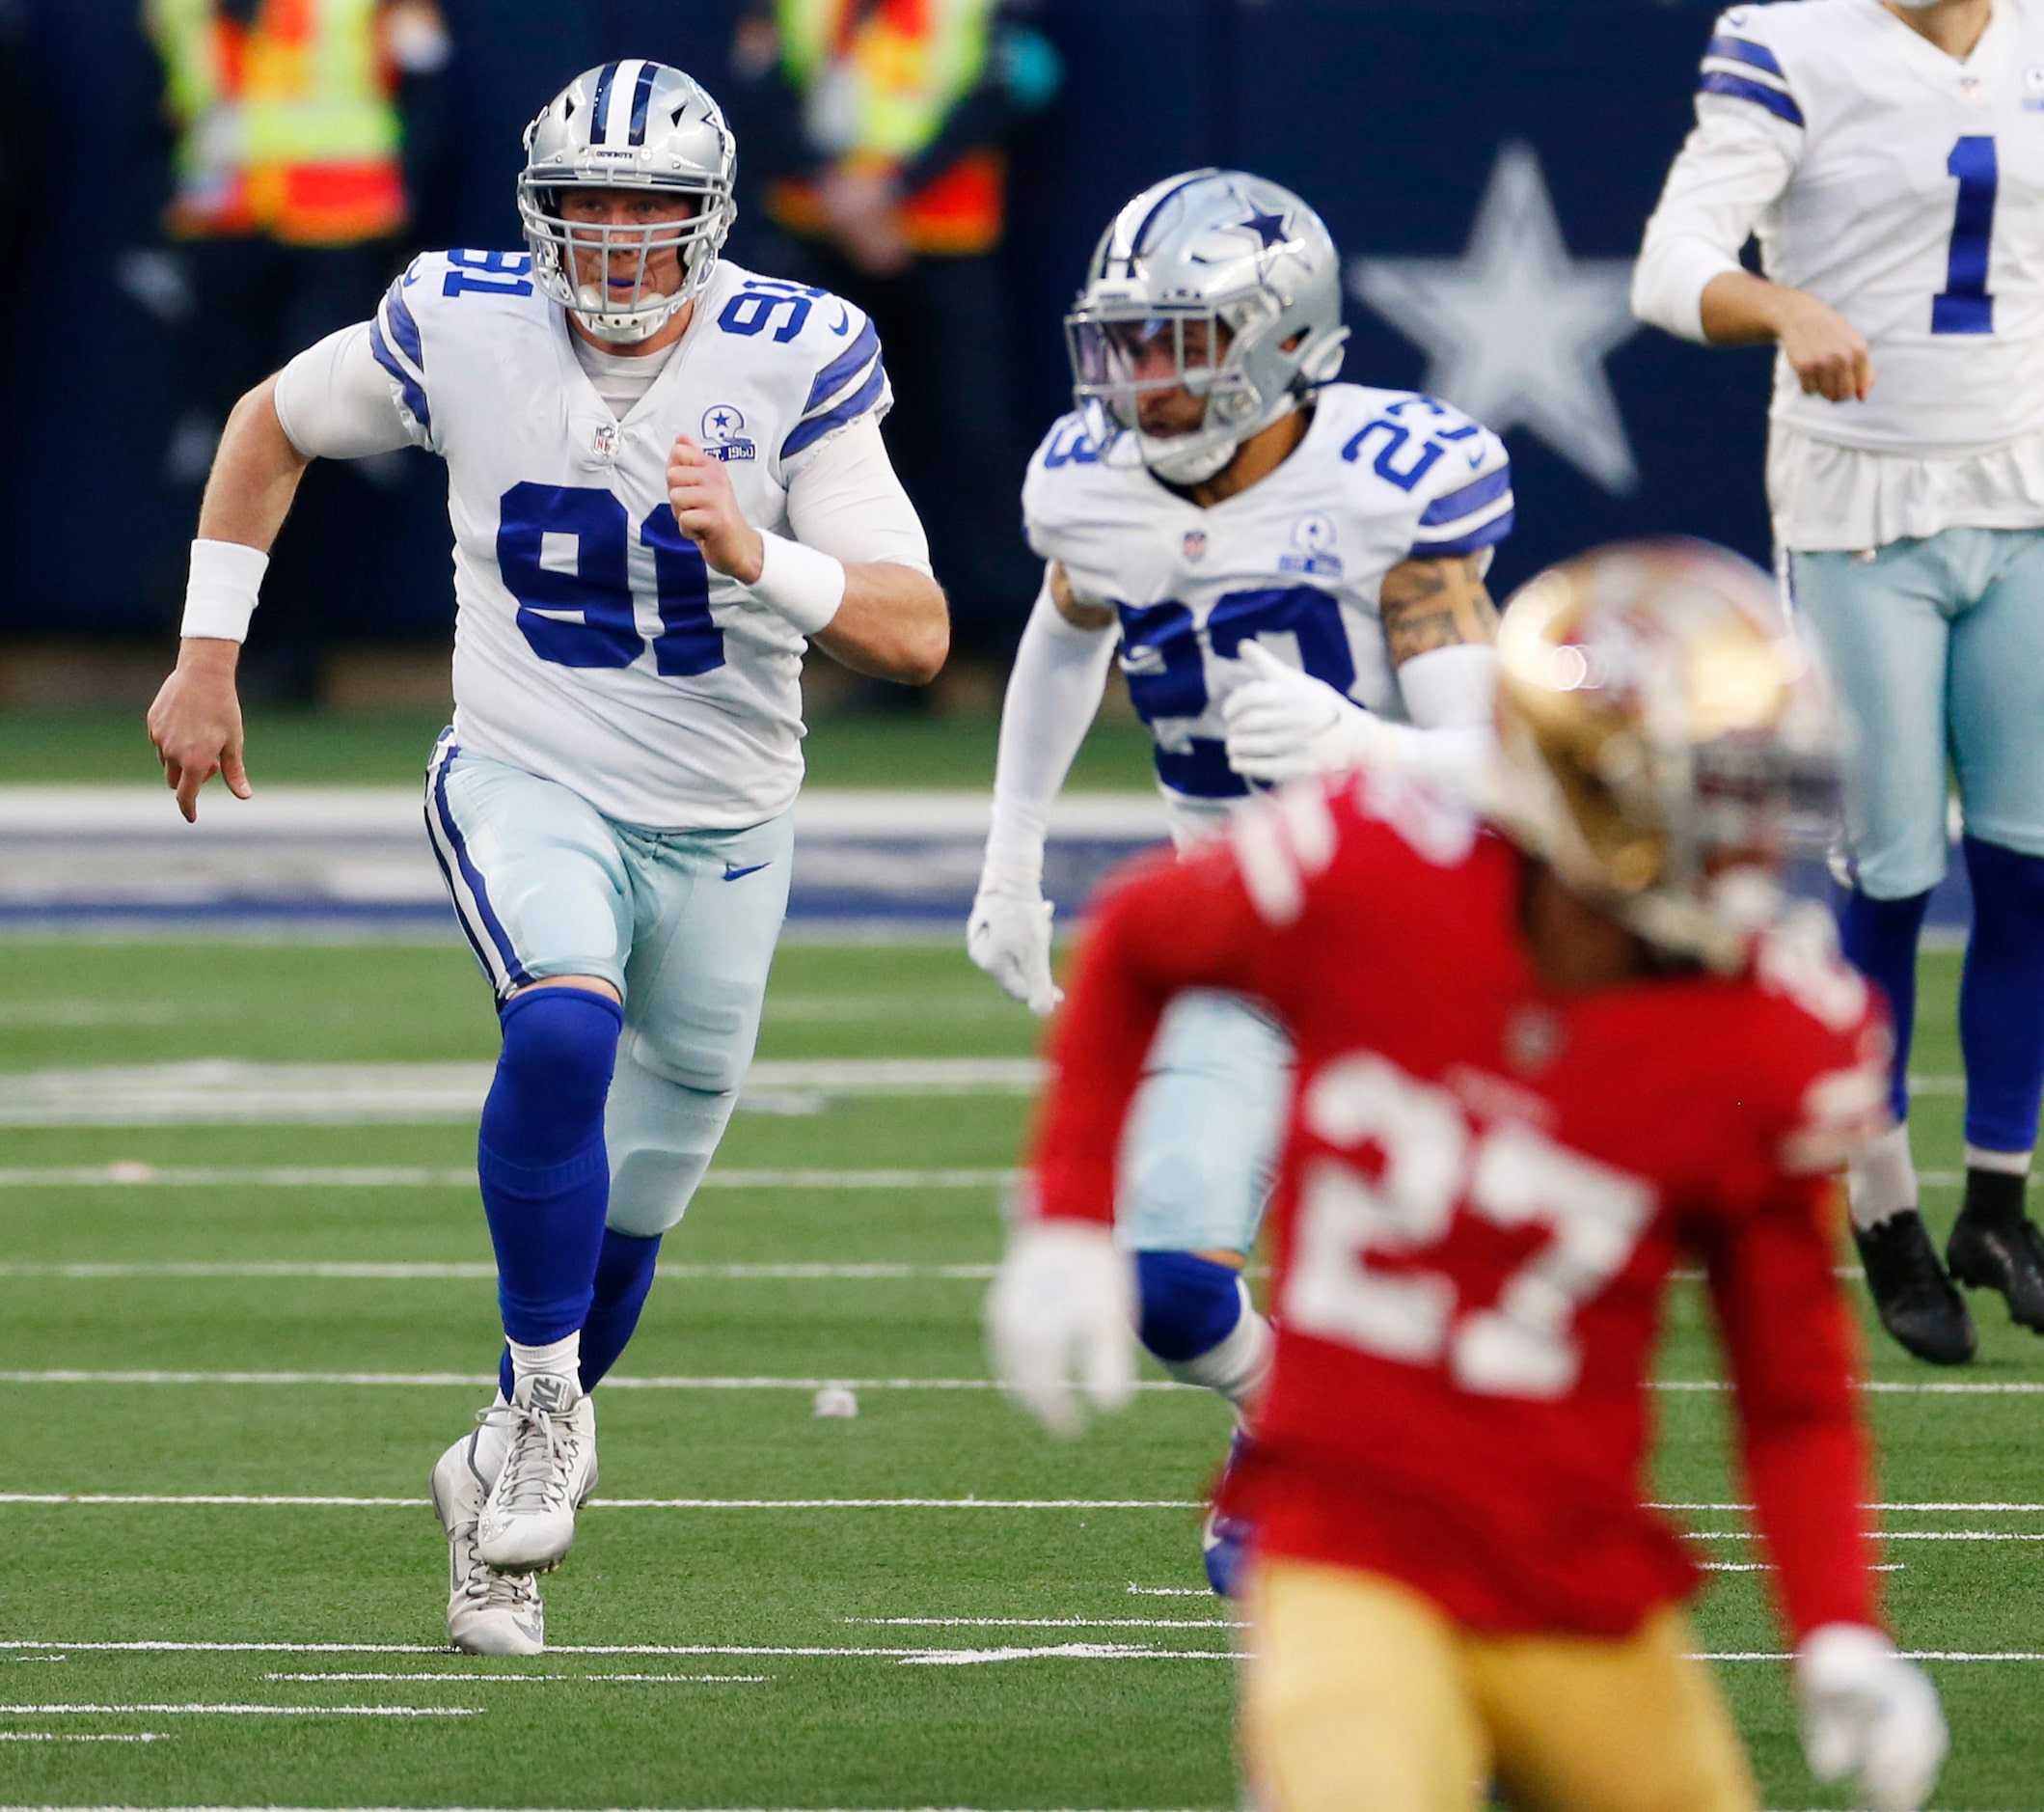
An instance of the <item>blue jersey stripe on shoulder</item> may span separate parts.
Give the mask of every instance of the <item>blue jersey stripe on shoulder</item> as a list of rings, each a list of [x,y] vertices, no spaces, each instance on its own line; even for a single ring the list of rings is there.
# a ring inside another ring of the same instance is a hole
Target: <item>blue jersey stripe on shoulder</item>
[[[869,379],[858,391],[828,412],[801,422],[789,435],[780,452],[783,460],[796,455],[828,433],[849,423],[871,408],[880,397],[886,380],[885,366],[876,360]]]
[[[1500,543],[1509,536],[1514,525],[1516,511],[1508,509],[1504,513],[1457,538],[1440,541],[1414,540],[1409,550],[1408,559],[1445,559],[1470,555]]]
[[[1805,125],[1804,116],[1793,98],[1780,90],[1727,72],[1706,69],[1700,82],[1700,92],[1746,100],[1758,105],[1799,128]]]
[[[377,322],[372,320],[369,325],[372,355],[380,366],[397,382],[405,406],[422,428],[430,428],[430,410],[425,392],[415,376],[393,352]]]
[[[1705,56],[1738,62],[1762,70],[1786,81],[1785,72],[1772,51],[1765,46],[1748,40],[1722,34],[1711,39],[1706,46]]]
[[[817,375],[803,410],[804,415],[825,402],[871,361],[880,350],[877,329],[869,319],[850,348]]]
[[[1511,491],[1512,474],[1508,466],[1478,479],[1460,489],[1444,495],[1429,505],[1420,519],[1422,528],[1436,528],[1456,523],[1497,501]]]
[[[422,340],[416,319],[402,294],[400,279],[393,282],[386,295],[387,312],[392,333],[399,348],[422,371],[424,365]]]
[[[640,66],[633,96],[627,143],[634,147],[643,147],[646,137],[649,104],[658,66],[650,61],[643,61]]]

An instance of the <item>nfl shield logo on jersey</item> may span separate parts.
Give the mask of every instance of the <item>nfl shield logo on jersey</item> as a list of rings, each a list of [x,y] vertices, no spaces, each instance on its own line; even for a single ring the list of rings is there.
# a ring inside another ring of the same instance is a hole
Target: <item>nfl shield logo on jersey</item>
[[[2024,96],[2022,104],[2026,111],[2044,111],[2044,66],[2030,66],[2025,69],[2023,78]]]
[[[1190,562],[1196,562],[1204,559],[1207,552],[1208,540],[1206,533],[1201,530],[1186,531],[1183,538],[1183,550],[1185,558]]]
[[[756,458],[756,445],[751,439],[744,437],[745,418],[742,412],[729,404],[716,404],[703,415],[701,439],[704,450],[722,461],[749,461]]]

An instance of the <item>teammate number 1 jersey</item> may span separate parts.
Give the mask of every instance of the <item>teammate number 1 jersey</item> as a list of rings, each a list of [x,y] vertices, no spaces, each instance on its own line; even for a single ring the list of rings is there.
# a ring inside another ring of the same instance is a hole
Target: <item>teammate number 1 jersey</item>
[[[446,459],[455,551],[455,732],[463,747],[568,785],[614,820],[662,829],[739,829],[785,811],[800,785],[802,634],[712,568],[676,525],[664,470],[677,436],[685,432],[724,463],[748,521],[785,535],[787,480],[807,453],[840,426],[886,410],[891,400],[876,332],[862,313],[826,292],[754,275],[721,261],[687,330],[645,396],[619,420],[576,361],[564,313],[535,288],[526,255],[458,251],[422,256],[391,288],[372,325],[372,351],[391,378],[414,440]]]
[[[1061,418],[1033,456],[1022,492],[1025,527],[1033,550],[1062,566],[1077,597],[1114,608],[1120,619],[1122,666],[1131,700],[1157,739],[1156,767],[1178,840],[1188,843],[1251,792],[1226,762],[1221,704],[1243,644],[1255,640],[1374,712],[1401,722],[1405,716],[1384,643],[1378,601],[1384,575],[1406,560],[1473,555],[1506,538],[1514,517],[1509,460],[1498,437],[1451,407],[1425,396],[1337,383],[1321,389],[1305,437],[1282,464],[1251,487],[1211,508],[1198,507],[1135,464],[1103,458],[1077,414]]]

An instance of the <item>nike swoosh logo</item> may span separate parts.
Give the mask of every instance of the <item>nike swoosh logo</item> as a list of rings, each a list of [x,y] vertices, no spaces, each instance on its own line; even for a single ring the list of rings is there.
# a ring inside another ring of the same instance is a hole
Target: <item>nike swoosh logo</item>
[[[849,313],[848,308],[840,302],[840,320],[830,329],[835,336],[842,337],[849,333],[850,325]]]
[[[727,861],[722,878],[726,882],[734,881],[761,870],[770,865],[768,862],[743,866],[737,865]]]

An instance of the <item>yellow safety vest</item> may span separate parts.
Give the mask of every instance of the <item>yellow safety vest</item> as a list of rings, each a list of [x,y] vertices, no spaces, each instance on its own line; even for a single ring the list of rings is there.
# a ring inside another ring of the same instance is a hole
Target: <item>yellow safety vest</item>
[[[886,169],[915,156],[934,141],[950,110],[980,81],[989,47],[989,24],[998,0],[879,0],[861,20],[859,0],[776,0],[783,69],[805,101],[811,134],[820,149],[855,167]],[[985,251],[998,239],[1002,224],[1004,166],[998,151],[990,149],[970,153],[905,205],[904,236],[916,252],[960,255]],[[815,233],[823,228],[822,207],[807,183],[783,180],[770,190],[769,210],[796,232]]]
[[[260,231],[288,243],[343,244],[390,234],[402,225],[405,213],[399,158],[401,128],[377,20],[381,0],[265,0],[245,33],[220,17],[211,0],[149,0],[148,20],[165,62],[172,114],[181,132],[171,228],[186,236]]]

